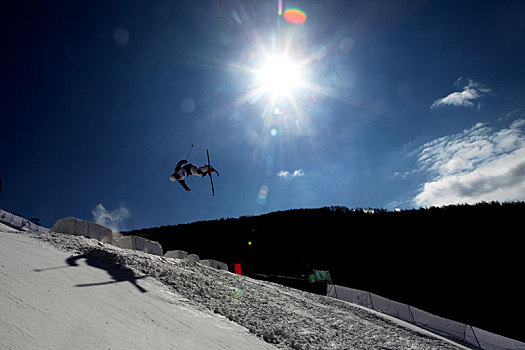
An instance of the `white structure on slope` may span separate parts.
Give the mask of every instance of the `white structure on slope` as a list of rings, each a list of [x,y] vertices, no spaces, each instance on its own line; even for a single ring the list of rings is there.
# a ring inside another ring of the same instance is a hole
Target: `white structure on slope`
[[[20,231],[47,231],[48,229],[44,227],[34,223],[27,219],[23,217],[13,214],[2,209],[0,209],[0,223]]]

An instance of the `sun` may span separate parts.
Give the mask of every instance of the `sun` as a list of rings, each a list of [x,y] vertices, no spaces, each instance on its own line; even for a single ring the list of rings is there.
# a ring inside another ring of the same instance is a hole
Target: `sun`
[[[256,82],[261,90],[265,93],[272,95],[273,97],[290,96],[294,90],[301,85],[300,72],[300,65],[296,63],[286,56],[276,56],[268,56],[260,69],[256,73]]]

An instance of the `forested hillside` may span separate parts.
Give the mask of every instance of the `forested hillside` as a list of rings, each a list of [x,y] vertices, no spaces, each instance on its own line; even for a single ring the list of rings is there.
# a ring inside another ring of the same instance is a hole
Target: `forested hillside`
[[[389,211],[382,209],[334,207],[289,210],[257,216],[248,216],[137,230],[122,233],[142,236],[159,242],[165,251],[178,249],[197,254],[203,259],[210,258],[228,263],[232,272],[234,263],[242,264],[243,273],[258,278],[263,278],[323,294],[325,286],[311,284],[305,281],[308,273],[315,269],[329,270],[334,284],[360,289],[415,306],[430,312],[517,339],[523,336],[509,331],[512,327],[512,319],[525,312],[525,303],[521,299],[525,292],[521,282],[523,266],[522,218],[525,213],[525,202],[503,203],[493,202],[474,205],[457,205],[413,210]]]

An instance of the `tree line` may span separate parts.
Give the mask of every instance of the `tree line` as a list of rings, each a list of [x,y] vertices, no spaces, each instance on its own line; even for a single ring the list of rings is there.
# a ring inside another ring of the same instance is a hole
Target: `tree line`
[[[133,234],[160,242],[165,251],[178,249],[227,263],[232,271],[234,263],[241,263],[244,274],[257,278],[263,278],[307,290],[325,294],[325,286],[313,285],[305,280],[312,269],[329,270],[333,283],[374,293],[455,320],[517,339],[522,335],[509,334],[510,320],[525,311],[525,303],[521,297],[525,291],[521,283],[523,247],[521,229],[525,206],[524,202],[484,202],[472,205],[467,204],[393,211],[377,208],[348,208],[340,205],[313,209],[293,209],[260,215],[221,219],[121,232],[125,235]],[[513,308],[501,307],[501,297],[512,304]]]

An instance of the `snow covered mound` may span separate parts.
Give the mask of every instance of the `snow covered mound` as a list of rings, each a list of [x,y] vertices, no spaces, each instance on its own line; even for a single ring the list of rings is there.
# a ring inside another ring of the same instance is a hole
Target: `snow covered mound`
[[[87,238],[50,232],[42,234],[32,233],[23,233],[49,243],[59,249],[73,254],[69,259],[73,265],[80,256],[93,262],[98,261],[133,272],[124,279],[131,282],[140,290],[142,280],[138,276],[147,276],[152,277],[169,288],[170,292],[181,297],[190,307],[202,310],[211,310],[246,328],[254,335],[278,348],[293,349],[456,349],[463,347],[403,322],[351,304],[327,297],[303,292],[272,283],[255,280],[185,260],[167,258],[136,251],[119,248]],[[175,306],[166,302],[166,310]],[[93,288],[91,293],[96,293],[97,289]],[[114,276],[115,281],[119,280],[119,276]],[[133,294],[125,296],[133,299]]]

